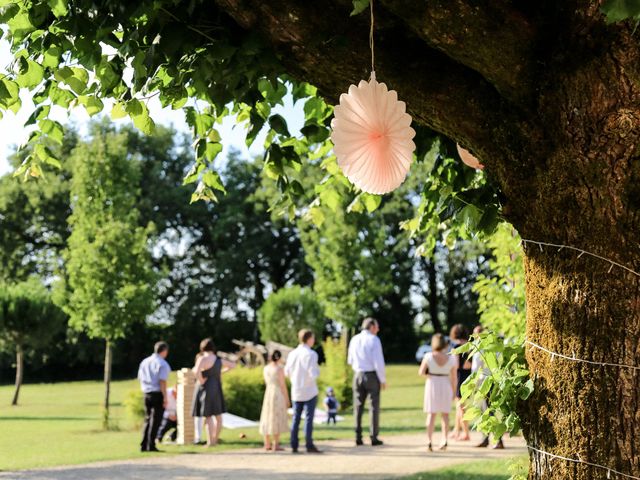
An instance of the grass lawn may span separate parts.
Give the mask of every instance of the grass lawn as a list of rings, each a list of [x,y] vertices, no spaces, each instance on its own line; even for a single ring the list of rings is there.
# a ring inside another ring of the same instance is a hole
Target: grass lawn
[[[139,431],[126,415],[123,402],[128,392],[139,387],[136,380],[112,382],[112,418],[117,429],[110,431],[100,431],[103,387],[101,382],[80,382],[26,385],[22,388],[19,407],[10,407],[13,386],[0,386],[0,421],[3,433],[0,437],[0,470],[10,470],[131,458],[139,457]],[[389,389],[382,394],[381,435],[423,432],[424,418],[421,408],[423,397],[423,382],[417,375],[417,365],[393,365],[388,368]],[[226,430],[222,433],[220,449],[249,447],[261,445],[261,439],[256,428],[241,430]],[[346,415],[346,421],[336,426],[316,427],[315,438],[319,440],[342,438],[349,438],[353,435],[351,415]],[[190,446],[163,446],[164,451],[179,453],[202,452],[202,447]],[[247,438],[240,438],[241,432]]]
[[[406,477],[402,480],[507,480],[514,472],[526,472],[527,457],[518,457],[507,464],[502,460],[493,460],[481,462],[468,463],[457,466],[430,472],[421,473]],[[516,469],[512,473],[511,469]]]

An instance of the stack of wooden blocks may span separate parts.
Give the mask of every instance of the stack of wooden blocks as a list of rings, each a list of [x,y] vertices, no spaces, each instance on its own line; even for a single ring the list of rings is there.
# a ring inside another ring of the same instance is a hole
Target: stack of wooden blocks
[[[178,373],[177,410],[177,429],[178,433],[177,438],[177,443],[182,445],[191,444],[194,440],[194,423],[192,413],[192,401],[195,389],[195,376],[190,368],[182,368]]]

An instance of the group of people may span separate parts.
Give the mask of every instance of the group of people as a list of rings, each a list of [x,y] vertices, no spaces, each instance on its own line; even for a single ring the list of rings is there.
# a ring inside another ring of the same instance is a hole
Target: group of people
[[[283,367],[281,351],[272,351],[263,372],[266,387],[260,417],[259,430],[264,439],[264,450],[277,452],[284,450],[280,441],[281,435],[290,431],[290,446],[293,453],[300,453],[299,429],[304,416],[304,447],[307,453],[316,454],[323,453],[314,443],[313,434],[315,414],[319,393],[317,382],[320,372],[317,353],[313,349],[316,338],[311,330],[303,329],[298,333],[299,345],[289,353]],[[468,341],[468,336],[461,325],[455,325],[451,332],[451,345],[442,334],[435,334],[432,339],[432,351],[424,355],[418,374],[426,377],[424,401],[429,451],[433,450],[432,442],[436,415],[441,414],[443,440],[439,450],[446,450],[449,431],[449,414],[457,398],[456,419],[454,432],[456,440],[469,440],[469,426],[463,419],[464,406],[461,400],[460,387],[473,370],[484,370],[480,356],[450,355],[449,350]],[[367,317],[362,324],[361,332],[349,340],[348,361],[354,372],[352,384],[355,426],[355,442],[358,447],[364,445],[362,422],[366,401],[370,399],[369,436],[371,446],[384,445],[379,436],[381,390],[386,388],[385,364],[382,345],[378,335],[380,328],[378,321]],[[144,396],[145,414],[141,452],[158,451],[156,444],[176,423],[175,389],[167,389],[167,380],[171,369],[167,362],[168,346],[164,341],[154,345],[154,353],[141,362],[138,375]],[[222,386],[222,374],[236,365],[218,356],[212,339],[203,339],[193,369],[197,387],[193,398],[192,411],[196,424],[197,440],[200,444],[200,428],[203,417],[207,431],[206,446],[216,446],[222,427],[222,415],[226,410]],[[335,422],[339,404],[330,387],[326,397],[327,422]],[[293,414],[291,426],[288,425],[288,410],[292,407]],[[286,381],[287,376],[291,384],[290,396]],[[478,446],[488,446],[487,438]],[[496,448],[503,448],[501,439]],[[478,326],[474,333],[479,333]]]
[[[462,399],[461,386],[473,372],[479,372],[480,380],[487,374],[481,353],[477,352],[472,355],[468,353],[453,354],[449,351],[469,342],[469,335],[463,325],[458,324],[453,326],[450,332],[450,342],[440,333],[434,334],[431,341],[432,351],[427,353],[424,357],[419,368],[419,375],[426,377],[424,401],[424,411],[427,415],[426,423],[428,442],[428,450],[433,451],[432,443],[436,417],[439,413],[441,417],[441,424],[442,440],[438,450],[446,450],[448,444],[449,428],[449,415],[452,409],[454,398],[456,403],[456,414],[453,433],[455,439],[459,441],[470,441],[468,422],[464,420],[465,405]],[[485,436],[482,441],[477,447],[489,447],[489,437]],[[503,442],[500,438],[493,448],[498,449],[504,448]],[[477,335],[482,332],[482,326],[476,326],[472,334]],[[482,404],[483,410],[487,406]]]
[[[288,356],[284,366],[280,365],[281,354],[278,350],[272,353],[269,364],[264,369],[266,388],[261,414],[259,430],[264,439],[264,449],[270,451],[279,451],[283,449],[280,444],[280,436],[289,430],[291,451],[298,454],[300,448],[299,429],[304,413],[304,424],[305,446],[307,453],[322,453],[315,444],[313,438],[314,419],[319,393],[317,382],[320,373],[317,354],[313,349],[316,337],[312,331],[304,329],[299,332],[299,345]],[[363,445],[362,418],[366,401],[369,396],[371,401],[369,434],[372,447],[384,444],[378,437],[379,429],[380,391],[385,388],[386,381],[384,360],[381,343],[378,337],[379,325],[375,319],[367,318],[363,323],[362,332],[350,340],[348,355],[348,362],[354,370],[353,394],[354,398],[356,445]],[[336,422],[336,416],[339,404],[333,393],[333,389],[329,387],[325,401],[327,412],[327,424],[331,421]],[[287,410],[291,404],[293,408],[293,418],[289,429]],[[286,376],[291,380],[291,399],[286,384]]]

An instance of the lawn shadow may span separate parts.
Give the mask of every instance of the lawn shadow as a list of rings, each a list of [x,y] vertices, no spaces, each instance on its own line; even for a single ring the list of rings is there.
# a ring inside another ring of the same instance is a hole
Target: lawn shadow
[[[0,473],[0,479],[23,480],[112,480],[116,478],[120,480],[135,480],[151,478],[155,480],[174,480],[178,477],[182,480],[212,480],[234,478],[252,478],[268,480],[298,480],[303,477],[308,480],[341,480],[346,477],[342,474],[308,474],[300,469],[290,469],[290,471],[270,470],[255,468],[234,468],[204,469],[174,465],[153,465],[118,463],[112,463],[107,466],[95,466],[73,467],[62,469],[22,471],[18,472],[6,472]],[[350,474],[349,478],[367,480],[365,479],[381,478],[377,475],[363,473],[358,475]]]
[[[43,421],[41,420],[50,421],[79,421],[96,420],[96,417],[67,416],[6,416],[0,416],[0,421]]]

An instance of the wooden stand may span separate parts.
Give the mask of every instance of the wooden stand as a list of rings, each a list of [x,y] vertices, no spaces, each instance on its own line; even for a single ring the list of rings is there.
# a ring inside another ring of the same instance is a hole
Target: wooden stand
[[[187,368],[182,368],[177,375],[178,379],[177,394],[177,444],[184,445],[193,443],[194,439],[194,423],[192,413],[192,401],[196,383],[195,376],[191,370]]]

